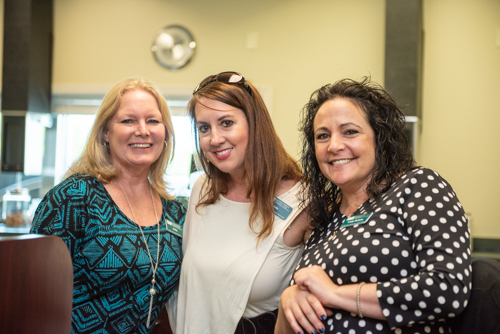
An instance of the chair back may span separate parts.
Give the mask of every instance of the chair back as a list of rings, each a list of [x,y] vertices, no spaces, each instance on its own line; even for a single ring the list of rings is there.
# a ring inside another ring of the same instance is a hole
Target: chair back
[[[490,258],[482,257],[472,259],[472,286],[471,295],[467,306],[463,313],[451,320],[453,334],[479,334],[500,333],[500,262]]]
[[[55,236],[24,235],[15,237],[0,237],[0,331],[4,333],[55,334],[62,333],[67,334],[71,332],[72,297],[73,293],[73,270],[72,261],[67,246],[60,238]]]

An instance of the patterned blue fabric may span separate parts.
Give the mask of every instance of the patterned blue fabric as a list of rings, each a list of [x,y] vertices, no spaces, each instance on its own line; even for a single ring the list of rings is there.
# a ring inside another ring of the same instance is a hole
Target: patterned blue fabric
[[[67,245],[73,260],[74,277],[72,333],[149,333],[154,326],[155,320],[178,283],[182,254],[181,239],[166,230],[165,219],[183,226],[186,211],[181,202],[162,199],[163,211],[161,219],[160,239],[160,259],[156,275],[156,293],[154,300],[150,327],[146,328],[150,299],[149,290],[151,286],[152,270],[149,257],[139,228],[116,205],[102,184],[91,176],[73,175],[50,190],[38,207],[34,218],[31,233],[54,235],[61,237]],[[142,228],[152,256],[156,260],[157,248],[157,225]]]

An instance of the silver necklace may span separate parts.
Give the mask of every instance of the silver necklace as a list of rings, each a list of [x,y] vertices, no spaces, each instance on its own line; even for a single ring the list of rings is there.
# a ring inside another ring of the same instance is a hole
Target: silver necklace
[[[125,197],[136,224],[139,228],[141,232],[148,254],[151,263],[152,271],[151,289],[149,290],[150,296],[150,304],[148,316],[146,326],[149,327],[151,318],[152,308],[154,295],[156,294],[155,285],[156,281],[155,280],[155,276],[157,269],[159,260],[160,240],[160,225],[158,221],[157,213],[155,203],[152,192],[151,185],[150,183],[149,186],[151,197],[155,214],[156,223],[158,224],[158,239],[157,250],[156,263],[154,263],[149,250],[148,244],[140,224],[132,208],[129,200],[127,195],[117,179],[114,179],[122,191]]]

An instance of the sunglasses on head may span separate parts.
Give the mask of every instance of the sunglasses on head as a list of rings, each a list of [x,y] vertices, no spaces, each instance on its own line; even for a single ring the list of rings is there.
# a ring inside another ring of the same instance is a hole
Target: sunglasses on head
[[[193,92],[193,95],[208,85],[213,82],[220,82],[228,84],[241,84],[252,96],[252,91],[250,86],[246,82],[244,77],[238,72],[229,71],[227,72],[222,72],[215,75],[211,75],[206,78],[197,86]]]

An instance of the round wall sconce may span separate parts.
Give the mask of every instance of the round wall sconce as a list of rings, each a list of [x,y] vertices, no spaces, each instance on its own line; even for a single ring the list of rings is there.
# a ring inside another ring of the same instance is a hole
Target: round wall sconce
[[[190,32],[184,27],[177,25],[170,25],[159,30],[154,37],[151,49],[155,59],[158,64],[166,68],[174,71],[186,66],[193,57],[196,47],[196,43]]]

